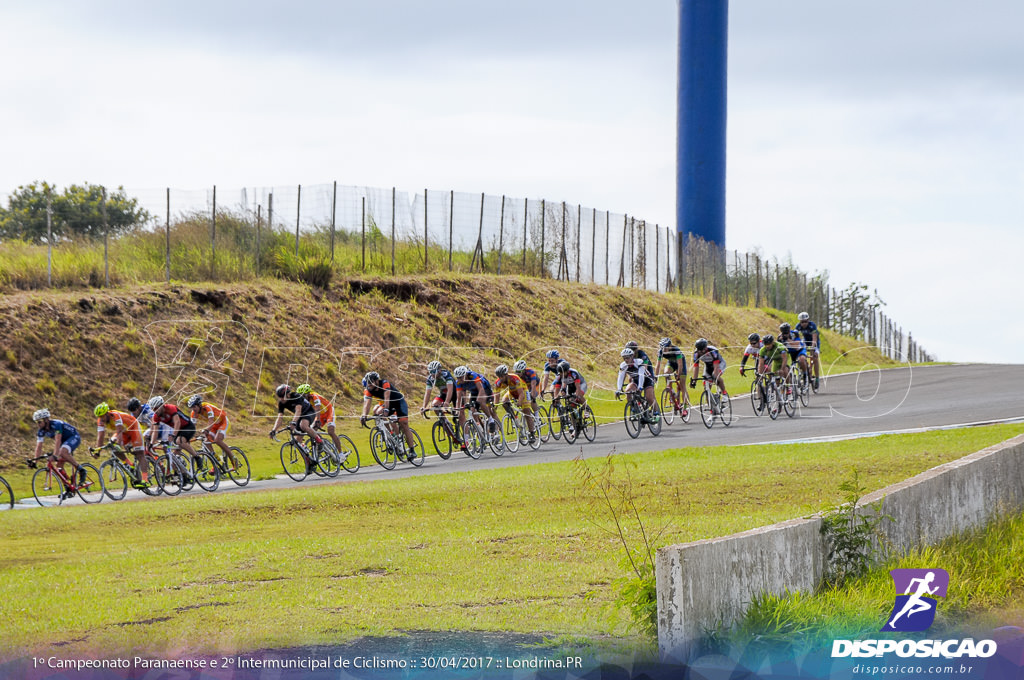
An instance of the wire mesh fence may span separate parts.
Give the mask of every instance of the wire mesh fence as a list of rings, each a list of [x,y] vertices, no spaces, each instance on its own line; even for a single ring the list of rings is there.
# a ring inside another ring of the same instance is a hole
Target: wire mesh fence
[[[32,210],[14,213],[14,194],[0,196],[0,205],[11,206],[0,220],[21,219],[23,239],[11,238],[12,228],[0,232],[0,285],[17,288],[77,285],[95,286],[148,281],[234,281],[272,274],[324,286],[334,274],[404,275],[442,272],[512,274],[702,296],[720,304],[766,306],[789,312],[807,311],[820,326],[865,339],[893,357],[923,362],[932,358],[880,310],[881,302],[866,293],[866,287],[853,285],[842,291],[831,288],[825,274],[808,274],[793,265],[755,253],[728,250],[691,236],[684,239],[673,229],[631,216],[565,202],[430,189],[410,193],[393,188],[343,186],[333,183],[307,186],[188,189],[118,190],[137,201],[134,229],[121,228],[125,216],[113,208],[108,212],[105,188],[100,210],[89,216],[87,229],[54,228],[49,194]],[[50,225],[25,228],[27,222],[41,219],[45,207]]]

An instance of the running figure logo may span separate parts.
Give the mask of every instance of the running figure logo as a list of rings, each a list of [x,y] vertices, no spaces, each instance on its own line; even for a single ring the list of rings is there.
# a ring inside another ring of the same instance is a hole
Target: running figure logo
[[[886,631],[917,632],[927,630],[934,622],[937,600],[933,597],[946,597],[949,581],[949,575],[944,569],[935,568],[931,569],[895,569],[890,572],[894,582],[896,595],[894,606],[887,623],[881,630]]]

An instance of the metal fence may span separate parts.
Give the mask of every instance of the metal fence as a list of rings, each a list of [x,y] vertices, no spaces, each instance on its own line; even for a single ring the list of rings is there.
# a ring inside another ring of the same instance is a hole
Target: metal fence
[[[631,216],[559,201],[427,189],[412,194],[393,188],[343,186],[334,183],[291,187],[125,190],[149,216],[133,233],[88,244],[57,241],[46,243],[45,276],[24,277],[26,288],[41,285],[109,285],[126,281],[235,280],[275,273],[316,283],[318,271],[388,275],[447,272],[513,274],[698,295],[722,304],[766,306],[789,312],[807,311],[820,326],[865,339],[893,358],[924,362],[932,358],[880,310],[880,304],[854,285],[843,291],[831,288],[824,274],[811,275],[775,258],[729,250],[691,237],[684,241],[675,230]]]

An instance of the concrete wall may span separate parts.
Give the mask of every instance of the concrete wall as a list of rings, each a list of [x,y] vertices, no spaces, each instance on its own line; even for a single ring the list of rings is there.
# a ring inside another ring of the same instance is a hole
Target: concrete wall
[[[694,644],[707,630],[730,626],[742,617],[753,597],[761,593],[812,592],[823,577],[827,552],[818,517],[784,522],[728,536],[661,548],[656,557],[659,645],[664,660],[686,661],[690,656]],[[898,552],[933,543],[966,530],[982,526],[998,515],[1024,511],[1024,435],[927,471],[905,481],[866,496],[862,501],[865,505],[881,500],[881,512],[894,518],[881,524],[887,543]]]

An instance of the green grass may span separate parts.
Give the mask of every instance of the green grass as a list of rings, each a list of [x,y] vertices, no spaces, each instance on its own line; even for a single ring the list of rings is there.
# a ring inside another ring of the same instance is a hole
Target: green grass
[[[577,492],[573,462],[351,484],[296,486],[287,490],[182,497],[175,499],[3,513],[0,522],[0,617],[6,622],[0,657],[9,658],[31,652],[42,639],[68,653],[146,651],[158,653],[219,652],[346,641],[363,635],[418,630],[507,631],[588,638],[627,635],[627,614],[609,609],[616,594],[610,584],[623,575],[621,546],[609,531],[609,518],[591,513]],[[647,528],[665,528],[661,545],[718,536],[812,513],[841,499],[837,484],[856,465],[866,486],[877,489],[1024,431],[1020,424],[911,435],[887,436],[861,441],[779,446],[680,449],[627,456]],[[637,538],[639,527],[629,525],[626,537]]]

